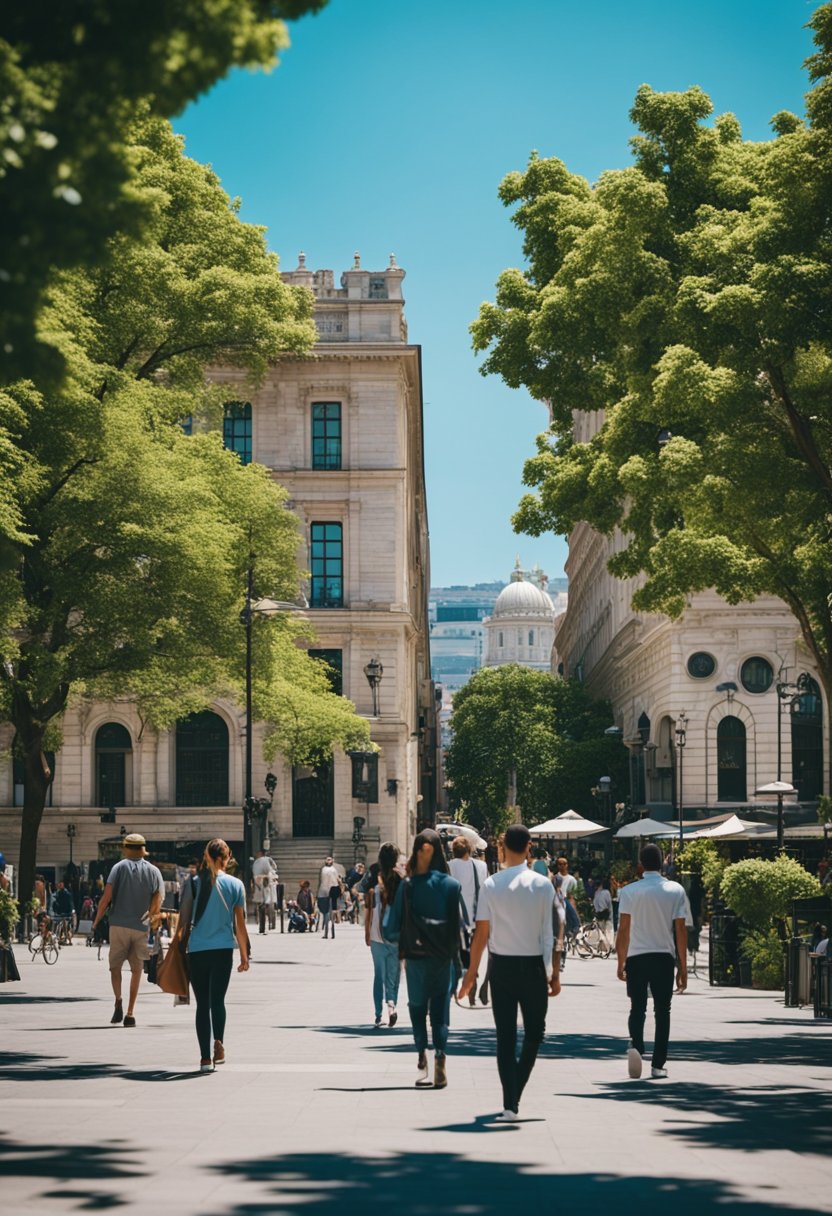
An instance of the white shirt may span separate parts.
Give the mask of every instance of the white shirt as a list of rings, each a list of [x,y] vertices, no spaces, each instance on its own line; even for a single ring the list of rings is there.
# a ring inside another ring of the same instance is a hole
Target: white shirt
[[[631,883],[621,888],[619,894],[619,915],[630,915],[630,935],[628,957],[648,953],[667,953],[676,956],[674,921],[678,919],[685,920],[686,913],[684,889],[679,883],[666,879],[657,871],[646,871],[642,880]]]
[[[255,859],[252,868],[252,875],[255,883],[254,902],[276,903],[276,885],[278,878],[277,869],[270,857],[265,857]]]
[[[478,900],[474,875],[476,869],[480,893],[488,875],[487,867],[484,862],[478,859],[466,858],[455,858],[449,861],[449,869],[451,876],[459,882],[462,889],[462,896],[468,916],[468,923],[473,926],[475,920]]]
[[[503,870],[488,877],[480,890],[477,921],[488,921],[490,925],[489,950],[494,956],[513,957],[542,957],[548,974],[551,974],[554,941],[553,912],[554,888],[549,880],[531,870],[524,863]]]
[[[819,956],[827,956],[829,940],[828,937],[818,943],[815,953]]]
[[[562,874],[559,872],[554,875],[554,882],[564,899],[570,899],[574,890],[577,886],[577,880],[574,875],[568,873]]]
[[[612,907],[612,899],[609,891],[601,886],[595,893],[593,900],[593,906],[596,913],[604,911],[611,911]]]
[[[321,868],[319,883],[318,898],[325,897],[329,897],[332,888],[340,885],[341,877],[337,868],[333,865],[325,865]]]

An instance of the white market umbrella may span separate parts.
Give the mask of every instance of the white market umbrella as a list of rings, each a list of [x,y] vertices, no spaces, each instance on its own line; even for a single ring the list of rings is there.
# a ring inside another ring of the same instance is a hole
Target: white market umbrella
[[[738,839],[747,838],[758,835],[762,831],[768,830],[766,826],[750,821],[743,821],[737,815],[732,815],[722,823],[714,827],[700,830],[689,835],[684,839]]]
[[[585,818],[575,811],[570,809],[561,815],[529,829],[531,836],[538,836],[560,838],[578,838],[609,830],[605,827]]]
[[[629,839],[655,837],[670,837],[678,835],[678,827],[668,823],[655,820],[648,816],[637,821],[626,824],[615,833],[615,839]]]
[[[436,831],[441,836],[450,836],[455,837],[461,835],[465,837],[473,847],[479,850],[487,848],[487,842],[482,838],[474,827],[470,825],[462,823],[442,823],[436,825]]]
[[[774,781],[759,787],[755,790],[755,795],[759,795],[796,796],[798,792],[791,783],[780,781]]]

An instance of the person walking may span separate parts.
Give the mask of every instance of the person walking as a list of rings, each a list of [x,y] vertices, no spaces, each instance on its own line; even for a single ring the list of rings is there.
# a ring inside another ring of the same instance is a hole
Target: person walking
[[[240,950],[239,973],[249,970],[249,947],[245,919],[246,901],[244,883],[226,872],[231,856],[230,848],[222,838],[215,838],[207,843],[197,878],[186,883],[180,916],[191,926],[188,942],[188,958],[190,978],[196,1001],[195,1023],[200,1052],[200,1072],[207,1074],[226,1061],[224,1042],[226,1019],[225,998],[232,972],[235,937]]]
[[[614,934],[612,924],[612,898],[609,887],[609,880],[605,880],[597,886],[592,898],[594,913],[601,933],[607,946],[611,950],[614,943]]]
[[[405,960],[409,1012],[418,1059],[416,1086],[441,1089],[447,1086],[446,1053],[449,1027],[451,995],[457,980],[462,913],[460,883],[450,876],[440,837],[434,829],[426,828],[415,837],[406,877],[399,885],[392,908],[382,927],[384,939],[399,943],[399,956]],[[427,1022],[429,1016],[435,1059],[433,1083],[429,1078]]]
[[[378,856],[378,883],[365,895],[365,940],[371,951],[374,970],[373,994],[375,1027],[381,1027],[383,1001],[387,1006],[389,1028],[394,1027],[397,1021],[397,1004],[401,970],[401,962],[397,945],[384,939],[382,932],[382,924],[387,911],[393,904],[402,877],[397,870],[400,851],[395,844],[388,842],[381,845]]]
[[[332,857],[328,855],[320,872],[317,899],[318,910],[322,918],[323,937],[328,938],[330,929],[333,941],[335,934],[335,922],[332,918],[333,911],[337,913],[337,905],[341,890],[341,877]]]
[[[497,1037],[497,1064],[502,1088],[503,1109],[496,1119],[509,1123],[518,1119],[519,1104],[544,1038],[549,996],[557,996],[561,987],[557,968],[553,968],[555,895],[551,881],[527,866],[532,836],[524,825],[513,824],[504,833],[505,869],[487,878],[479,897],[477,920],[471,951],[471,963],[459,989],[460,1001],[473,990],[482,953],[488,944],[491,960],[491,1001]],[[521,1050],[517,1057],[517,1025],[518,1005],[522,1016],[524,1032]]]
[[[93,934],[109,908],[109,970],[115,1001],[111,1024],[123,1023],[124,1027],[136,1027],[135,1008],[145,962],[150,956],[148,939],[150,930],[158,925],[164,890],[164,881],[161,871],[147,860],[146,840],[140,833],[129,833],[122,840],[123,858],[112,867],[97,907],[92,929]],[[121,971],[125,962],[129,965],[131,973],[127,1013],[123,1011]]]
[[[278,877],[277,869],[272,859],[262,849],[257,852],[256,858],[252,866],[252,876],[254,884],[253,900],[257,912],[259,934],[265,934],[268,928],[275,929],[275,913]]]
[[[630,999],[628,1065],[629,1076],[635,1079],[641,1077],[645,1047],[644,1036],[648,992],[652,995],[655,1019],[655,1035],[650,1074],[654,1078],[666,1077],[675,962],[678,957],[677,991],[684,992],[687,985],[687,940],[685,891],[679,883],[662,877],[662,852],[657,844],[647,844],[641,850],[639,860],[643,878],[621,888],[617,948],[619,980],[626,982],[628,995]]]
[[[479,893],[489,873],[484,862],[472,857],[470,841],[463,835],[459,835],[453,840],[451,848],[452,857],[449,863],[449,873],[460,883],[463,902],[466,912],[468,924],[472,932],[476,919]],[[486,971],[486,978],[480,991],[480,998],[483,1005],[488,1004],[488,980]],[[476,1004],[477,992],[476,984],[470,993],[469,1000],[472,1007]]]

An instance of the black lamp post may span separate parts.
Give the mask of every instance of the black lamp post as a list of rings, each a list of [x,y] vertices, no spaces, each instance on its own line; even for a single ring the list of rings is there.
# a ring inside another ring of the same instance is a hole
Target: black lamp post
[[[69,866],[73,868],[73,842],[77,832],[76,824],[71,822],[66,825],[66,834],[69,844]]]
[[[678,844],[681,849],[684,839],[683,830],[683,763],[684,749],[686,745],[686,732],[688,719],[683,709],[678,717],[675,731],[676,745],[678,752],[678,823],[679,833]]]
[[[243,815],[244,838],[243,843],[243,879],[247,892],[251,876],[252,856],[252,829],[254,820],[264,818],[271,806],[271,799],[255,799],[252,795],[253,731],[252,696],[252,626],[255,615],[265,617],[273,616],[281,612],[292,613],[301,612],[309,606],[302,594],[298,602],[282,601],[265,598],[254,601],[253,588],[255,555],[251,553],[249,559],[245,604],[240,613],[240,620],[246,630],[246,655],[245,678],[246,705],[245,754],[245,773]],[[271,795],[276,785],[269,790],[269,778],[267,778],[267,789]]]
[[[364,667],[364,673],[370,686],[372,695],[373,717],[379,717],[379,689],[383,674],[383,666],[381,662],[377,657],[373,657]]]

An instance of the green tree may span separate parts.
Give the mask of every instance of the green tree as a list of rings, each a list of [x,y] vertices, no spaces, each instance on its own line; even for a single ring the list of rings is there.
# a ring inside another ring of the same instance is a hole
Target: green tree
[[[723,874],[729,862],[721,854],[715,841],[705,839],[685,841],[679,854],[679,859],[682,870],[698,874],[706,891],[713,896],[718,895]]]
[[[212,0],[211,5],[178,0],[147,4],[144,0],[30,0],[25,4],[5,4],[0,15],[0,213],[3,219],[0,241],[0,350],[4,351],[4,380],[32,371],[35,354],[42,360],[48,348],[34,349],[35,321],[41,295],[53,268],[95,263],[104,254],[107,239],[119,231],[138,230],[146,211],[135,191],[128,133],[138,107],[149,106],[155,115],[171,117],[235,66],[272,67],[288,41],[286,21],[323,8],[327,0]]]
[[[620,743],[603,735],[612,718],[608,704],[592,700],[582,686],[516,664],[480,669],[455,695],[450,725],[453,737],[446,757],[446,772],[451,782],[453,805],[467,804],[471,820],[480,827],[503,825],[512,770],[516,775],[517,803],[527,824],[536,824],[571,807],[592,814],[595,810],[590,791],[601,775],[610,775],[619,791],[626,787],[626,754]]]
[[[713,587],[731,604],[773,592],[789,604],[827,692],[832,697],[832,253],[828,220],[832,197],[832,4],[823,4],[810,19],[818,52],[807,63],[814,89],[807,96],[807,122],[785,111],[774,116],[772,141],[743,141],[737,118],[726,113],[707,125],[712,103],[700,89],[660,94],[642,85],[632,108],[634,166],[605,174],[592,187],[557,160],[532,157],[526,171],[506,176],[499,193],[523,233],[527,270],[506,270],[499,279],[496,304],[484,304],[472,329],[475,350],[489,352],[482,369],[550,404],[552,423],[523,475],[533,492],[523,498],[514,521],[518,531],[566,533],[584,519],[605,535],[620,528],[626,543],[608,564],[618,578],[646,575],[633,606],[678,617],[689,593]],[[581,444],[572,436],[573,410],[599,411],[600,431]]]
[[[41,323],[66,360],[67,372],[58,389],[21,381],[0,392],[0,415],[18,471],[8,502],[12,517],[0,542],[0,713],[15,725],[15,748],[25,767],[25,786],[20,859],[20,896],[30,895],[38,830],[51,774],[43,757],[57,745],[60,720],[70,697],[132,696],[149,726],[164,727],[222,692],[239,696],[244,660],[244,633],[239,620],[249,563],[255,553],[256,595],[288,600],[297,592],[297,522],[285,506],[285,494],[262,465],[243,466],[206,424],[217,413],[218,392],[206,384],[206,367],[219,364],[238,369],[241,386],[285,352],[305,352],[315,340],[311,296],[283,284],[260,229],[242,223],[211,171],[187,159],[166,121],[148,118],[134,129],[130,149],[138,184],[152,209],[142,241],[121,235],[111,238],[105,263],[94,271],[67,271],[54,279]],[[328,693],[324,670],[296,647],[303,628],[290,618],[256,622],[256,714],[270,720],[269,743],[297,761],[367,741],[367,728],[344,700]],[[179,423],[187,414],[206,425],[187,436]]]
[[[748,859],[728,866],[722,876],[721,895],[726,904],[754,930],[769,930],[775,921],[785,920],[790,914],[793,900],[818,895],[822,891],[818,880],[794,859],[782,854],[774,860]]]

